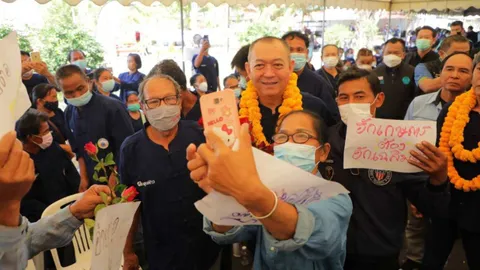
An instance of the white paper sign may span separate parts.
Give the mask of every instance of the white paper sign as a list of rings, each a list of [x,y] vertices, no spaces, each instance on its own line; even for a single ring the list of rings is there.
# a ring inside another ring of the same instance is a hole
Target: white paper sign
[[[261,181],[269,188],[275,192],[280,200],[291,203],[306,205],[320,200],[324,200],[342,193],[349,193],[346,189],[338,183],[329,181],[314,175],[276,158],[255,148],[253,150],[256,165]],[[232,197],[221,194],[217,192],[213,192],[195,203],[196,208],[205,216],[214,223],[220,225],[257,225],[261,223],[250,215],[248,210],[241,205]]]
[[[133,221],[134,216],[141,202],[134,202],[132,203],[122,203],[109,206],[99,211],[95,219],[94,235],[92,253],[91,270],[116,270],[120,269],[123,251],[129,231]]]
[[[15,123],[31,105],[26,89],[21,80],[21,61],[20,50],[18,44],[16,32],[11,32],[10,34],[0,41],[0,123],[0,136],[9,131],[14,130]]]
[[[411,157],[410,152],[412,150],[419,152],[415,145],[424,141],[429,142],[435,146],[437,132],[436,129],[436,122],[432,121],[416,121],[394,120],[358,117],[356,117],[349,117],[347,129],[344,157],[344,169],[361,168],[392,171],[396,172],[409,173],[419,172],[422,170],[408,163],[408,159]]]

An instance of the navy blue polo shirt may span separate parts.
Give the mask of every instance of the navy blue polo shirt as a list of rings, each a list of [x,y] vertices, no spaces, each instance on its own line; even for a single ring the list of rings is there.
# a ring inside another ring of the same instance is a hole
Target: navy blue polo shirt
[[[50,122],[54,124],[56,128],[56,130],[50,123],[50,129],[52,133],[54,140],[60,144],[66,143],[63,141],[68,139],[68,132],[66,126],[65,118],[64,113],[61,109],[58,109],[54,111],[55,115],[49,118]]]
[[[144,230],[144,237],[149,267],[156,270],[185,269],[208,270],[218,256],[219,248],[203,230],[203,217],[195,208],[194,203],[207,195],[191,180],[186,158],[186,149],[190,143],[197,145],[206,142],[202,131],[196,122],[180,120],[177,135],[170,144],[168,150],[150,140],[146,132],[149,124],[146,124],[144,129],[127,138],[123,144],[120,153],[120,168],[121,182],[129,186],[134,186],[140,193],[137,198],[141,201],[142,222]]]
[[[338,107],[335,101],[332,96],[334,90],[330,84],[321,76],[312,71],[307,68],[305,68],[302,73],[298,76],[297,86],[302,92],[306,92],[314,96],[319,98],[323,101],[334,118],[338,121],[340,118]]]
[[[49,83],[46,77],[42,75],[34,73],[30,79],[26,80],[22,80],[22,81],[26,88],[29,96],[31,98],[32,91],[35,86],[42,83]]]
[[[219,68],[218,61],[212,56],[204,56],[201,63],[200,67],[196,68],[194,67],[195,60],[198,55],[196,53],[192,59],[192,65],[194,68],[196,73],[198,73],[202,74],[206,78],[208,85],[208,91],[211,92],[217,91],[218,87],[218,81],[217,81],[219,74]]]
[[[198,120],[202,117],[201,112],[200,102],[200,98],[198,98],[197,101],[191,109],[185,116],[183,115],[182,114],[182,118],[183,120],[200,121]]]
[[[85,161],[89,178],[91,184],[96,183],[93,179],[93,174],[96,163],[84,152],[84,147],[88,142],[97,143],[100,139],[104,139],[108,141],[108,148],[99,150],[98,158],[104,158],[108,153],[112,152],[118,164],[120,146],[126,138],[134,133],[133,127],[129,116],[122,103],[114,99],[95,93],[93,95],[89,103],[79,108],[69,104],[65,112],[66,124],[69,135],[68,138],[73,150],[76,154],[77,158],[83,157]]]

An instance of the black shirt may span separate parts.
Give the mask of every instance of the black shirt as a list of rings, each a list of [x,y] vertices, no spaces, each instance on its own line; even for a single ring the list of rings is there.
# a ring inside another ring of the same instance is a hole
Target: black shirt
[[[338,107],[335,101],[332,97],[334,90],[327,80],[321,76],[312,71],[307,68],[305,68],[298,78],[297,82],[297,86],[301,92],[306,92],[322,100],[325,104],[334,118],[338,121],[340,118]]]
[[[414,72],[414,68],[408,64],[402,63],[401,65],[393,69],[388,67],[384,64],[379,65],[374,71],[377,75],[380,81],[382,90],[385,95],[385,100],[382,107],[376,109],[376,117],[379,118],[403,120],[409,105],[415,96],[415,91],[416,87],[413,76]]]
[[[198,97],[197,101],[191,109],[185,116],[182,113],[182,119],[185,120],[189,120],[197,122],[202,117],[201,112],[200,102],[200,98]]]
[[[143,124],[142,117],[139,117],[141,118],[134,120],[136,119],[131,118],[132,122],[132,124],[134,131],[135,132],[139,131],[143,129]]]
[[[66,142],[64,141],[68,139],[68,131],[66,126],[65,117],[63,111],[59,109],[58,109],[54,111],[55,115],[49,119],[55,126],[50,125],[50,129],[52,133],[54,140],[60,144],[64,144]]]
[[[420,63],[424,63],[436,60],[440,57],[439,56],[436,52],[432,50],[426,54],[423,58],[420,57],[417,50],[416,51],[410,52],[407,54],[403,62],[415,67]]]
[[[198,124],[192,121],[186,121],[180,120],[177,135],[170,144],[168,150],[150,140],[144,129],[127,138],[121,147],[120,156],[120,168],[121,182],[129,186],[135,186],[139,193],[138,199],[142,202],[141,207],[141,213],[144,232],[145,247],[150,269],[161,270],[190,270],[194,269],[207,270],[212,266],[218,256],[219,248],[208,235],[203,232],[203,216],[194,206],[195,202],[203,198],[206,194],[191,180],[186,158],[186,148],[192,143],[198,146],[206,140]]]
[[[428,178],[427,174],[407,174],[381,170],[367,169],[344,169],[344,155],[346,132],[347,126],[341,122],[328,129],[328,141],[331,146],[328,161],[319,165],[319,169],[323,177],[341,184],[350,191],[350,196],[354,206],[347,234],[347,255],[366,256],[396,256],[402,248],[404,231],[407,220],[407,199],[413,203],[424,215],[435,216],[446,216],[450,197],[447,188],[447,184],[440,186],[433,186],[427,183]]]
[[[335,99],[337,95],[338,91],[338,81],[340,73],[340,72],[337,68],[337,74],[335,77],[331,75],[331,74],[324,70],[324,68],[323,67],[316,71],[316,73],[326,80],[333,90],[333,92],[331,92],[332,97]]]
[[[327,126],[331,126],[337,123],[337,120],[334,119],[330,112],[327,108],[325,104],[322,100],[307,93],[302,93],[303,109],[311,111],[317,114],[323,118]],[[266,107],[259,103],[260,111],[262,115],[261,122],[263,128],[263,132],[266,138],[269,143],[273,143],[272,136],[274,135],[278,120],[280,114],[279,114],[278,110],[280,106],[277,107],[275,112],[273,115],[271,109]]]
[[[200,67],[196,68],[194,64],[197,56],[199,55],[197,53],[192,59],[192,65],[194,68],[196,73],[198,73],[202,74],[206,78],[208,85],[208,92],[212,92],[217,91],[218,87],[218,81],[217,81],[219,74],[219,68],[218,61],[212,56],[204,56],[201,63]]]
[[[31,78],[27,80],[22,80],[23,83],[27,89],[28,94],[31,99],[31,97],[32,91],[35,86],[42,83],[49,83],[46,77],[42,75],[38,74],[34,73]]]
[[[457,221],[459,227],[470,232],[479,233],[480,231],[480,194],[478,191],[474,192],[466,192],[456,189],[450,184],[451,199],[450,210],[450,217]],[[469,115],[470,120],[467,124],[464,130],[464,140],[463,145],[466,150],[471,150],[478,147],[478,143],[480,142],[480,113],[473,111],[471,111]],[[463,162],[456,159],[454,159],[454,167],[462,178],[469,180],[474,178],[480,175],[480,163]],[[448,103],[442,110],[439,115],[437,122],[437,141],[440,137],[440,133],[446,116],[451,103]]]

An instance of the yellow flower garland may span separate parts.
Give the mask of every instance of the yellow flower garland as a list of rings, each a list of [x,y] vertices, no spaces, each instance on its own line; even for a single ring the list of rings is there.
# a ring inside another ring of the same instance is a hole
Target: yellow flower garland
[[[466,180],[460,176],[454,166],[454,158],[461,161],[475,163],[480,159],[480,141],[478,144],[479,147],[472,150],[473,151],[466,150],[462,144],[464,141],[464,130],[467,124],[470,120],[469,115],[470,111],[475,107],[477,103],[476,96],[473,90],[471,90],[457,97],[450,107],[442,128],[440,136],[439,149],[447,155],[448,161],[448,174],[451,183],[455,185],[455,188],[467,192],[471,190],[475,191],[480,188],[480,175],[470,180]]]
[[[261,145],[268,146],[270,145],[263,133],[263,128],[261,124],[261,120],[262,116],[260,111],[258,99],[257,90],[251,81],[249,81],[246,90],[242,92],[242,96],[240,102],[240,112],[239,110],[240,117],[248,117],[249,120],[252,126],[251,131],[255,144],[257,147]],[[297,82],[298,76],[294,73],[292,73],[287,86],[283,95],[283,102],[279,109],[280,114],[279,119],[284,115],[294,110],[302,110],[302,96],[298,87],[297,86]]]

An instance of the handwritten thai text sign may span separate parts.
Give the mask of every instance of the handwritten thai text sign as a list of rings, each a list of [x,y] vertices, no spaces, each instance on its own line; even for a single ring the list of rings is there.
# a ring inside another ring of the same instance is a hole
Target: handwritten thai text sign
[[[14,129],[16,121],[31,105],[26,89],[21,80],[21,61],[20,50],[18,44],[16,32],[12,32],[0,41],[0,123],[0,136]]]
[[[436,140],[436,123],[432,121],[415,121],[393,120],[358,117],[351,117],[348,121],[344,157],[344,168],[362,168],[393,171],[407,173],[419,172],[422,170],[417,167],[409,164],[408,160],[411,156],[410,151],[415,150],[419,152],[415,145],[423,141],[427,141],[434,145]]]
[[[92,257],[91,270],[116,270],[120,269],[123,251],[126,241],[135,213],[141,202],[134,202],[132,203],[122,203],[109,206],[99,211],[95,219],[94,235],[92,251],[93,252]]]
[[[348,192],[343,186],[335,182],[328,181],[320,177],[307,172],[292,165],[254,148],[253,150],[256,166],[261,180],[265,185],[276,193],[279,199],[292,204],[299,204],[306,205],[335,196],[339,194]],[[261,223],[250,215],[248,210],[241,205],[233,198],[214,191],[199,201],[195,203],[196,208],[206,217],[216,224],[236,226],[237,225],[257,225]]]

